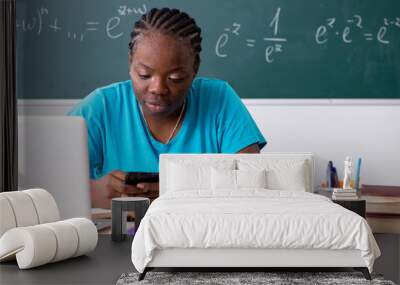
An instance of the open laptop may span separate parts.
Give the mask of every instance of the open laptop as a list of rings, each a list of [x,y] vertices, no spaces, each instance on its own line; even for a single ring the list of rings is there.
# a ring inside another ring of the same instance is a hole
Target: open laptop
[[[56,201],[62,219],[72,218],[77,216],[91,218],[90,185],[87,134],[87,130],[85,122],[82,117],[59,116],[19,116],[18,121],[18,181],[20,190],[31,188],[43,188],[52,194]]]

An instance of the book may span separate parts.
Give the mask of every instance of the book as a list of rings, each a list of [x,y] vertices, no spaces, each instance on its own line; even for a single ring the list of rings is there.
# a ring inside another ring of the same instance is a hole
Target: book
[[[337,188],[333,188],[333,192],[338,193],[357,193],[357,190],[355,189],[349,189]]]
[[[93,208],[91,209],[92,219],[111,219],[111,209],[96,208]]]
[[[346,201],[350,201],[359,200],[359,198],[357,197],[332,197],[332,200],[337,200]]]
[[[334,195],[338,197],[348,197],[357,196],[357,193],[353,192],[351,193],[350,191],[349,193],[343,192],[333,192],[332,195]]]
[[[341,197],[343,196],[338,197],[334,195],[332,195],[332,199],[335,200],[359,200],[359,197],[357,196],[347,196]]]
[[[349,189],[335,188],[333,189],[332,198],[334,200],[358,200],[359,198],[355,189]]]

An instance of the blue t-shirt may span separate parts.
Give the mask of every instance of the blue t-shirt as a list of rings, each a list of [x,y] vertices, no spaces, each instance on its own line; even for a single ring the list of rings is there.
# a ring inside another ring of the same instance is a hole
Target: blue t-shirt
[[[90,175],[92,179],[96,179],[114,170],[128,171],[158,172],[159,162],[159,154],[164,153],[235,153],[252,144],[257,143],[261,149],[265,145],[266,141],[249,113],[232,87],[224,81],[214,79],[196,78],[193,82],[186,99],[186,109],[181,127],[167,145],[153,138],[141,114],[139,103],[134,94],[131,80],[116,83],[97,89],[86,97],[68,113],[68,115],[83,116],[87,124],[90,166]]]

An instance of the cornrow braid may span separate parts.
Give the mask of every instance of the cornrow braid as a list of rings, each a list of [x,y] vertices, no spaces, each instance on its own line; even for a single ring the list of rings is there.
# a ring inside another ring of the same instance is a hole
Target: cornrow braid
[[[192,48],[195,58],[195,63],[198,67],[200,63],[201,41],[202,41],[201,34],[201,30],[197,25],[194,19],[189,16],[188,14],[177,9],[164,8],[160,9],[154,8],[147,13],[143,15],[139,20],[135,22],[131,35],[131,39],[129,43],[129,49],[131,54],[134,52],[137,40],[140,36],[149,31],[159,31],[176,37],[180,39],[188,40]]]

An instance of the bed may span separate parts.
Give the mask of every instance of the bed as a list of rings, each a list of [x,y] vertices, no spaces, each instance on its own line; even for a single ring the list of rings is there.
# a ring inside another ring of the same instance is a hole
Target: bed
[[[314,169],[314,161],[311,153],[266,153],[262,154],[161,154],[160,159],[160,197],[153,202],[142,220],[132,243],[132,262],[140,274],[139,280],[143,279],[148,271],[155,268],[212,267],[235,268],[243,272],[245,268],[298,267],[350,267],[362,271],[366,279],[370,279],[374,261],[380,254],[379,248],[365,219],[333,202],[327,198],[313,193]]]

